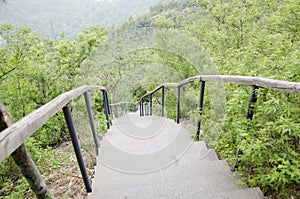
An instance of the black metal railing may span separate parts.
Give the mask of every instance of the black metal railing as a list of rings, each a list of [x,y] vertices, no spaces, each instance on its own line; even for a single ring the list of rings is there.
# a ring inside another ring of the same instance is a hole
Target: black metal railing
[[[149,103],[150,115],[152,115],[153,104],[152,99],[152,95],[162,89],[161,98],[161,116],[163,117],[164,115],[165,87],[173,87],[177,88],[176,116],[175,122],[180,123],[180,97],[181,99],[180,91],[181,87],[187,84],[192,83],[196,81],[200,81],[200,93],[198,103],[198,112],[199,116],[197,122],[197,130],[196,135],[199,139],[199,135],[201,127],[201,116],[203,112],[203,107],[205,86],[206,82],[217,82],[230,83],[242,85],[249,86],[253,87],[250,98],[246,115],[246,119],[252,119],[253,115],[253,103],[257,102],[257,97],[255,93],[256,89],[260,88],[267,88],[272,90],[276,90],[284,92],[291,93],[300,94],[300,83],[296,82],[292,82],[277,80],[270,79],[266,78],[246,76],[236,76],[214,75],[201,75],[188,78],[180,82],[176,83],[165,83],[157,87],[153,90],[149,92],[142,96],[139,102],[140,112],[140,116],[145,116],[145,105],[146,98],[149,98]]]
[[[68,104],[62,108],[64,115],[70,135],[71,139],[79,166],[83,179],[85,187],[87,192],[92,192],[92,190],[91,186],[86,167],[84,161],[78,137],[74,123],[72,116],[72,113],[70,108]],[[98,157],[99,151],[99,141],[97,136],[96,131],[93,115],[88,92],[84,92],[84,96],[87,110],[89,118],[91,128],[95,145],[96,153]],[[103,104],[106,121],[107,129],[109,129],[111,124],[110,119],[110,111],[109,107],[108,96],[106,90],[102,90],[103,96]]]
[[[187,84],[192,83],[196,81],[200,81],[200,91],[198,103],[197,107],[198,111],[198,115],[196,123],[196,127],[197,127],[195,139],[199,140],[201,125],[201,115],[203,114],[203,110],[204,94],[206,82],[218,82],[229,83],[247,86],[251,86],[252,88],[245,118],[251,120],[252,120],[254,112],[254,104],[257,100],[257,94],[256,90],[259,88],[266,88],[271,90],[275,90],[289,93],[300,94],[300,83],[296,82],[291,82],[258,77],[244,76],[233,76],[211,75],[201,75],[188,78],[180,82],[176,83],[165,83],[159,86],[158,87],[142,96],[139,102],[140,110],[140,116],[146,115],[145,110],[145,102],[147,97],[149,101],[150,116],[152,113],[153,104],[152,99],[152,95],[162,89],[161,98],[161,116],[164,117],[165,87],[173,87],[177,88],[176,116],[175,122],[180,124],[180,103],[181,87]],[[238,164],[238,158],[241,153],[239,148],[236,153],[236,163],[233,168],[233,169],[237,168]],[[244,139],[241,136],[240,139]]]
[[[17,148],[23,144],[26,139],[30,137],[33,133],[45,123],[54,115],[61,110],[63,110],[64,115],[70,135],[76,156],[83,179],[85,187],[87,192],[91,192],[92,190],[86,168],[81,151],[81,147],[79,142],[78,137],[74,123],[71,110],[68,104],[82,95],[84,95],[87,110],[94,142],[97,156],[98,155],[99,141],[96,133],[96,129],[92,109],[90,103],[90,99],[88,91],[94,91],[98,90],[102,91],[103,102],[102,107],[103,105],[104,112],[106,119],[106,124],[108,129],[110,128],[111,122],[110,123],[111,112],[109,104],[107,91],[104,87],[98,86],[82,86],[78,88],[62,94],[57,97],[48,103],[31,113],[0,133],[0,163],[7,157],[13,153]]]

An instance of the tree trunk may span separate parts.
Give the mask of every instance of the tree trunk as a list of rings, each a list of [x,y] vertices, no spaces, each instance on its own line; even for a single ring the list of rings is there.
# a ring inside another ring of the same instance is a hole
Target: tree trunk
[[[48,190],[46,185],[33,161],[28,153],[24,144],[21,145],[21,146],[14,151],[11,155],[16,163],[20,169],[23,175],[26,179],[30,186],[33,191],[38,199],[52,199],[53,197]],[[0,103],[0,132],[2,131],[13,124],[13,122],[3,104]]]

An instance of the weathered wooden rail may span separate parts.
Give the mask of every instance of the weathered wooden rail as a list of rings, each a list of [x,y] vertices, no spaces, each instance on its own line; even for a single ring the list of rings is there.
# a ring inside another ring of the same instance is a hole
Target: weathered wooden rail
[[[255,86],[263,88],[267,88],[271,90],[275,90],[283,92],[298,94],[300,94],[300,83],[296,82],[292,82],[280,80],[276,80],[267,78],[248,76],[240,76],[218,75],[198,75],[200,76],[196,76],[188,78],[180,82],[176,83],[166,83],[161,85],[161,86],[170,87],[180,87],[189,83],[191,83],[197,80],[199,80],[205,82],[219,82],[230,83],[248,86]]]
[[[11,125],[0,133],[0,163],[9,156],[21,146],[22,146],[26,139],[30,137],[34,132],[44,124],[53,116],[59,111],[63,110],[72,141],[76,155],[83,178],[87,191],[87,192],[91,192],[91,188],[86,170],[82,156],[80,146],[77,138],[77,134],[73,122],[71,111],[68,105],[71,101],[77,99],[79,96],[84,95],[91,126],[93,136],[95,143],[97,153],[99,146],[95,128],[93,116],[91,108],[90,103],[88,92],[91,91],[102,91],[103,97],[103,104],[104,110],[106,117],[106,123],[109,129],[110,125],[109,118],[110,114],[108,98],[106,88],[101,86],[91,86],[83,86],[62,94],[57,97],[48,103],[39,108],[15,123]]]
[[[152,112],[152,96],[156,91],[162,90],[162,98],[161,102],[162,108],[161,112],[164,117],[164,93],[165,87],[174,87],[178,89],[177,96],[177,103],[176,120],[179,124],[180,98],[180,88],[185,85],[194,82],[198,80],[201,82],[200,89],[200,96],[199,100],[198,107],[201,113],[203,102],[204,92],[205,86],[205,82],[214,82],[229,83],[248,86],[251,86],[256,89],[259,88],[266,88],[271,90],[275,90],[283,92],[296,94],[300,94],[300,83],[296,82],[291,82],[287,81],[277,80],[267,78],[247,76],[239,76],[217,75],[201,75],[197,76],[191,77],[180,82],[174,83],[165,83],[160,85],[151,91],[142,96],[139,102],[140,106],[140,114],[142,117],[145,113],[143,103],[144,105],[145,98],[149,96],[150,114],[151,116]],[[199,133],[199,130],[196,131]]]
[[[113,103],[109,104],[110,105],[111,113],[112,111],[112,116],[116,118],[120,117],[124,115],[128,109],[128,104],[129,106],[130,102],[125,101],[121,102]]]

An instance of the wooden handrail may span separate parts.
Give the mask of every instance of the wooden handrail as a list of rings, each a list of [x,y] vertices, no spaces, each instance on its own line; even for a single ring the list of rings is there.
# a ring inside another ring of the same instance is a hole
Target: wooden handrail
[[[65,106],[73,100],[77,98],[83,94],[88,91],[99,90],[106,91],[106,88],[101,86],[93,86],[95,85],[88,86],[86,85],[64,93],[60,95],[51,101],[29,114],[15,123],[11,126],[0,133],[0,163],[21,145],[23,144],[25,140],[29,137],[39,128],[45,123],[54,115],[58,112]]]
[[[110,106],[117,106],[123,104],[129,104],[131,102],[125,101],[124,102],[112,103],[111,102]]]
[[[153,90],[147,93],[141,97],[141,99],[157,91],[163,87],[180,87],[198,80],[209,82],[223,82],[236,84],[250,86],[255,86],[265,88],[269,88],[267,89],[274,90],[295,94],[300,94],[300,83],[298,82],[292,82],[280,80],[276,80],[267,78],[248,76],[240,76],[218,75],[198,75],[200,76],[196,76],[188,78],[180,82],[176,83],[165,83],[157,87]]]

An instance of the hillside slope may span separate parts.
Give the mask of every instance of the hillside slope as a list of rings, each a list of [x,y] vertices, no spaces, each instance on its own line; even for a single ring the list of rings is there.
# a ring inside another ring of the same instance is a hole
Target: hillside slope
[[[99,1],[93,0],[66,0],[62,1],[58,0],[46,0],[42,1],[26,0],[11,0],[4,4],[0,4],[0,24],[7,23],[17,25],[21,25],[26,24],[26,25],[44,36],[52,38],[56,37],[59,33],[64,32],[67,38],[72,38],[80,31],[92,24],[99,24],[103,26],[111,26],[120,22],[128,19],[129,17],[148,10],[150,6],[157,4],[161,0],[115,0],[111,1],[103,0]]]

